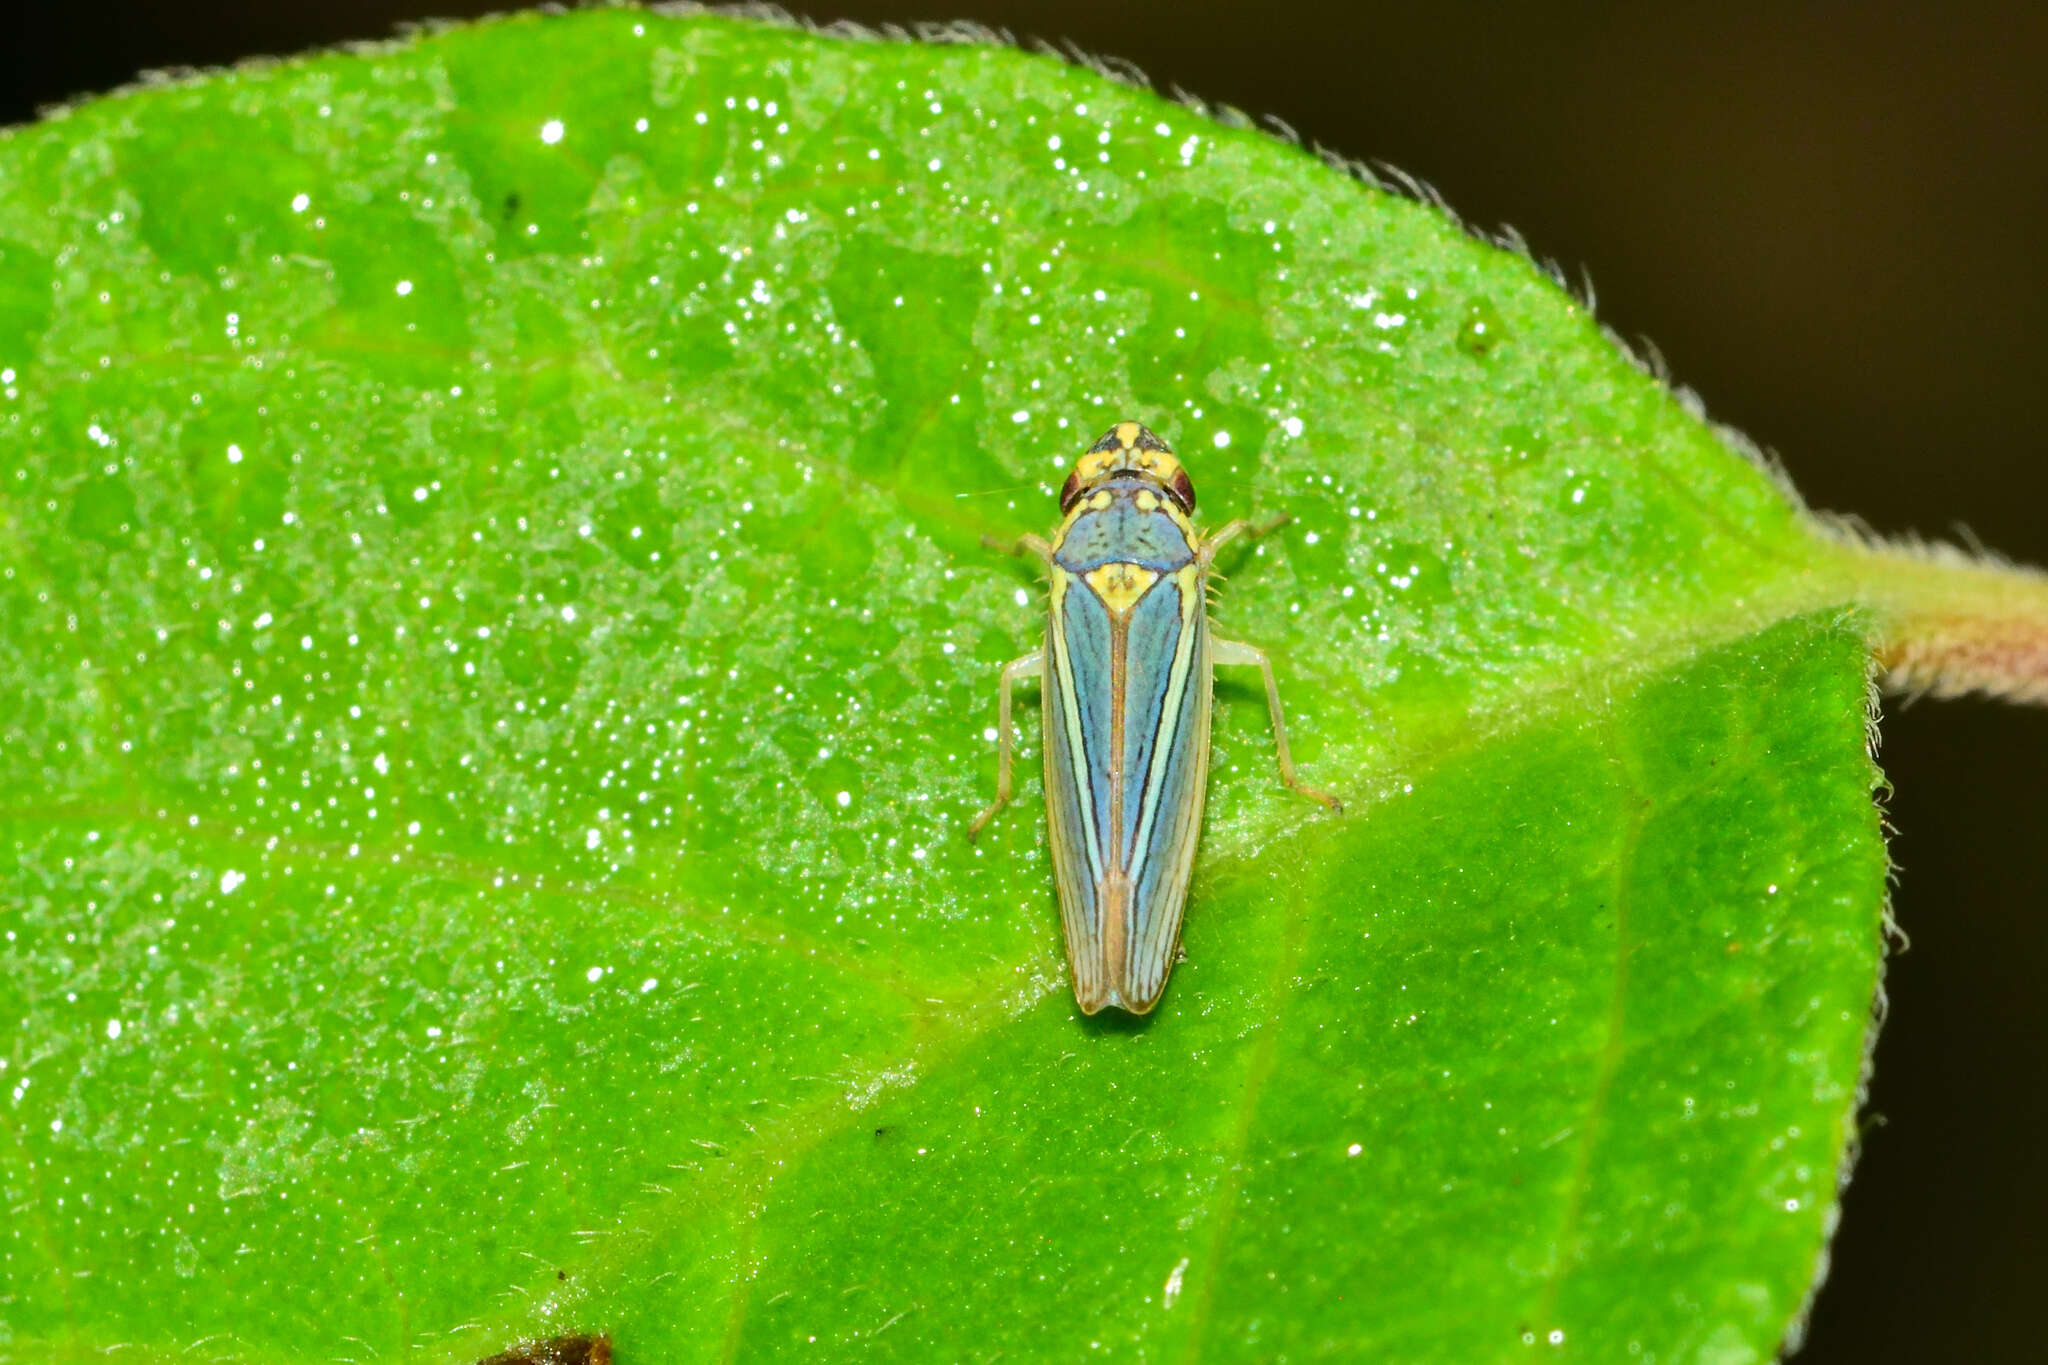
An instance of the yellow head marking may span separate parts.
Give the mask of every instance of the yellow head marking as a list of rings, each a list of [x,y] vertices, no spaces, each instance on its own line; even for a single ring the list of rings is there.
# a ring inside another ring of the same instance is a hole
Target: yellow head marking
[[[1085,575],[1085,581],[1114,615],[1125,616],[1159,578],[1158,572],[1133,563],[1114,562],[1099,566]]]
[[[1092,482],[1108,477],[1111,471],[1116,468],[1123,455],[1121,450],[1085,453],[1077,463],[1075,472],[1085,482]]]

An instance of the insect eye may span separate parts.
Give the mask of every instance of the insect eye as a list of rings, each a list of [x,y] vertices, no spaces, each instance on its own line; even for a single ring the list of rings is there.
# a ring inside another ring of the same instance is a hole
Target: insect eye
[[[1062,514],[1066,513],[1078,498],[1081,491],[1080,475],[1078,470],[1069,474],[1062,488],[1059,498],[1059,506]]]
[[[1169,491],[1185,512],[1192,513],[1195,507],[1195,494],[1191,480],[1184,469],[1177,469],[1169,483]]]

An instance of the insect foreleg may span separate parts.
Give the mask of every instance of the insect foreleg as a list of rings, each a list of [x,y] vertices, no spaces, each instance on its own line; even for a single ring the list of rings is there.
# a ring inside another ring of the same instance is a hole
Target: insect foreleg
[[[1281,702],[1274,674],[1269,659],[1263,650],[1240,642],[1212,639],[1210,646],[1212,663],[1219,665],[1256,665],[1263,675],[1270,718],[1274,734],[1281,779],[1287,786],[1335,810],[1341,810],[1341,803],[1334,795],[1301,784],[1294,768],[1286,735]]]
[[[1287,513],[1280,513],[1263,523],[1255,523],[1247,519],[1234,519],[1204,539],[1201,551],[1202,563],[1205,569],[1213,560],[1225,544],[1241,535],[1248,535],[1256,539],[1268,534],[1289,522],[1291,518]]]
[[[1027,553],[1040,560],[1050,562],[1053,553],[1051,545],[1042,537],[1032,534],[1026,534],[1009,543],[986,535],[981,538],[983,545],[987,548],[1014,555],[1021,556]]]
[[[997,791],[994,801],[974,819],[967,831],[970,840],[975,839],[979,833],[1007,802],[1011,795],[1014,730],[1012,719],[1012,687],[1018,679],[1038,673],[1042,669],[1043,651],[1034,651],[1007,664],[1002,671],[999,689],[998,742],[998,772]]]

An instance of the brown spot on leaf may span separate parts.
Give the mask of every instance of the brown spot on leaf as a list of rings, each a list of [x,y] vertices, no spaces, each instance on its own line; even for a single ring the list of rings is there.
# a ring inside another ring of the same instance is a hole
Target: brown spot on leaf
[[[568,1336],[522,1343],[510,1350],[479,1361],[477,1365],[612,1365],[613,1357],[609,1336],[600,1334]]]

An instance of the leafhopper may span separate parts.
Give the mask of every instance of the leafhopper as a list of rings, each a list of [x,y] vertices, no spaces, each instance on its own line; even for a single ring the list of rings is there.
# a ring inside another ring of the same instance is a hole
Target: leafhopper
[[[1060,495],[1061,522],[1051,541],[1028,534],[1006,549],[1042,559],[1051,579],[1045,644],[1004,666],[999,687],[997,793],[968,829],[974,838],[1011,797],[1013,749],[1012,688],[1034,674],[1042,683],[1045,772],[1051,850],[1076,998],[1086,1015],[1112,1005],[1140,1015],[1156,1006],[1178,955],[1185,902],[1202,818],[1209,758],[1214,666],[1245,665],[1261,669],[1282,782],[1335,810],[1337,798],[1300,783],[1291,760],[1277,685],[1267,654],[1255,647],[1211,635],[1205,597],[1217,551],[1238,536],[1263,534],[1286,522],[1283,516],[1261,527],[1240,518],[1204,535],[1191,522],[1196,498],[1190,478],[1167,444],[1139,422],[1123,420],[1080,456]]]

